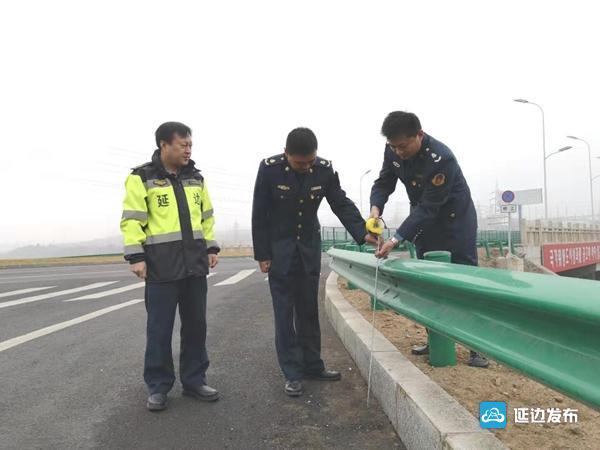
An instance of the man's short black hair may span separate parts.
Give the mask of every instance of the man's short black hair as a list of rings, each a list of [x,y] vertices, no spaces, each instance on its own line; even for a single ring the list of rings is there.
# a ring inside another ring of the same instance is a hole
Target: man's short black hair
[[[164,141],[170,144],[175,136],[175,135],[184,138],[191,136],[192,132],[190,128],[184,124],[179,122],[165,122],[158,127],[155,133],[155,136],[157,147],[160,148],[160,142]]]
[[[382,135],[386,137],[388,140],[400,137],[415,137],[422,129],[419,118],[413,113],[401,111],[395,111],[388,114],[383,123],[381,130]]]
[[[300,127],[293,130],[288,134],[286,142],[286,150],[288,154],[309,155],[316,151],[318,147],[317,139],[314,133],[309,129],[304,127]]]

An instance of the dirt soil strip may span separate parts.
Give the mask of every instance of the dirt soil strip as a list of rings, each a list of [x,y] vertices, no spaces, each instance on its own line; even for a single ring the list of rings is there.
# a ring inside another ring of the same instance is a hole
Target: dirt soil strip
[[[107,264],[113,264],[124,263],[123,255],[109,255],[107,256],[85,256],[71,257],[49,258],[17,259],[0,259],[0,269],[5,268],[47,267],[58,266],[96,265]],[[240,248],[223,248],[218,256],[222,257],[249,257],[253,256],[253,251],[252,247],[242,247]]]
[[[123,256],[119,255],[111,255],[109,256],[89,256],[71,257],[49,258],[14,259],[8,259],[0,260],[0,268],[15,268],[38,267],[69,266],[111,264],[124,263]]]
[[[594,410],[514,371],[493,361],[488,369],[471,368],[467,364],[469,353],[467,349],[457,345],[457,367],[433,368],[427,363],[427,356],[415,356],[410,353],[412,345],[426,343],[426,329],[391,310],[376,312],[376,328],[406,356],[414,364],[451,395],[475,417],[479,418],[479,402],[484,401],[507,401],[508,424],[506,430],[490,430],[511,449],[586,449],[600,449],[600,412]],[[579,422],[571,424],[514,424],[514,408],[559,408],[563,410],[567,408],[577,409]],[[348,290],[346,281],[340,277],[338,284],[345,298],[371,323],[370,297],[364,292],[357,290]]]

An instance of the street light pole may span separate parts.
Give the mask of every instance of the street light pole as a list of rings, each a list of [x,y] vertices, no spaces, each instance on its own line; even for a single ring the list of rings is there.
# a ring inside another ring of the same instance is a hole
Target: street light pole
[[[568,138],[584,142],[586,144],[588,151],[589,175],[590,193],[591,207],[591,211],[592,223],[595,219],[594,208],[594,201],[592,181],[593,181],[592,172],[592,166],[591,147],[588,141],[571,135],[566,137]]]
[[[551,153],[546,156],[545,159],[547,159],[554,155],[565,151],[574,148],[571,146],[566,146],[564,147],[563,147],[554,152]]]
[[[359,183],[360,195],[359,194],[360,209],[361,215],[363,212],[363,201],[362,182],[364,177],[371,172],[371,169],[369,169],[361,175]]]
[[[529,101],[525,99],[514,99],[515,102],[529,104],[533,105],[539,108],[542,118],[542,133],[543,153],[544,157],[543,161],[544,179],[544,203],[545,219],[548,220],[548,213],[547,190],[546,159],[546,152],[545,121],[545,116],[543,108],[538,104]]]

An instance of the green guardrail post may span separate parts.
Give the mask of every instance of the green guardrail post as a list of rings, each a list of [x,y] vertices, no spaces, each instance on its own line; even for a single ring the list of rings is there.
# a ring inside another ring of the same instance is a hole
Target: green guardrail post
[[[416,259],[416,250],[414,244],[411,242],[407,242],[406,244],[408,248],[408,250],[410,254],[410,258],[412,259]]]
[[[429,362],[433,367],[456,366],[456,349],[454,341],[430,329],[428,331],[429,355]],[[451,263],[451,256],[450,252],[444,251],[432,251],[424,254],[424,260],[433,261]]]
[[[487,240],[483,242],[486,253],[486,256],[488,259],[491,258],[490,247],[489,248],[489,243]]]
[[[386,309],[386,308],[382,303],[378,301],[376,305],[374,296],[370,296],[370,308],[371,310],[375,309],[375,311],[382,311]]]

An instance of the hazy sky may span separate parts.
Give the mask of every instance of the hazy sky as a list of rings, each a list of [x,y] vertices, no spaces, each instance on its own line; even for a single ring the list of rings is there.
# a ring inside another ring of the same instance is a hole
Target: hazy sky
[[[568,133],[585,137],[600,156],[598,117],[600,71],[597,54],[600,34],[594,2],[370,1],[141,2],[121,1],[94,2],[36,1],[2,2],[0,9],[0,120],[2,133],[3,199],[0,241],[2,245],[75,241],[117,234],[125,177],[130,167],[146,161],[154,149],[153,132],[162,121],[180,120],[193,128],[194,158],[207,179],[215,205],[218,227],[230,228],[236,219],[240,228],[249,228],[252,186],[260,159],[281,152],[287,132],[297,126],[309,126],[318,134],[320,155],[332,160],[350,197],[359,202],[359,176],[368,169],[374,170],[364,179],[363,190],[366,205],[370,186],[381,164],[384,142],[378,131],[384,117],[390,110],[411,110],[419,115],[425,130],[454,150],[471,187],[475,201],[486,205],[497,182],[500,188],[522,189],[542,187],[541,115],[535,107],[512,102],[518,96],[540,103],[546,111],[547,153],[571,143],[579,147],[548,159],[550,214],[581,214],[589,212],[587,157],[585,147],[564,138]],[[394,195],[394,201],[407,201],[403,188]],[[334,223],[330,213],[322,212],[322,223]],[[600,178],[594,187],[600,212]],[[593,174],[600,174],[600,160],[595,160]]]

